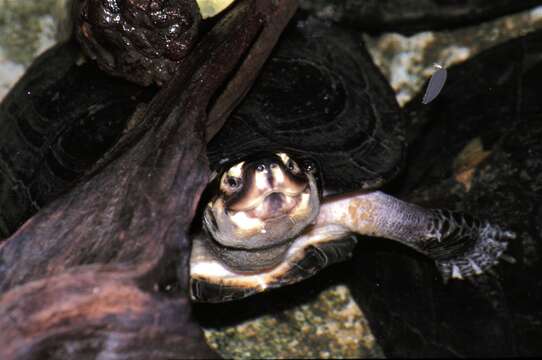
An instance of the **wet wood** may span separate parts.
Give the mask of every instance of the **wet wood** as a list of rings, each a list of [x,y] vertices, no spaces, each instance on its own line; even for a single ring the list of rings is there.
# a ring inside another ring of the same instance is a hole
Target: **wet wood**
[[[90,173],[85,181],[41,211],[0,246],[0,359],[74,358],[133,359],[175,359],[193,357],[208,357],[212,355],[191,315],[191,306],[188,300],[188,262],[190,251],[190,240],[187,235],[200,196],[210,175],[206,157],[206,134],[216,133],[233,107],[246,92],[296,6],[295,0],[245,0],[238,3],[201,41],[181,64],[173,80],[166,85],[151,103],[141,121]],[[207,122],[208,112],[216,114]]]

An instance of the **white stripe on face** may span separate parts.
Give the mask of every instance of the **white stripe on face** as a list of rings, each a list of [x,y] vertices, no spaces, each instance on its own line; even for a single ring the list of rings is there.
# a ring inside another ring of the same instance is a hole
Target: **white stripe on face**
[[[290,158],[287,154],[283,153],[277,153],[276,155],[281,159],[284,165],[288,165],[287,164],[290,159]]]
[[[267,176],[267,169],[261,172],[257,172],[255,175],[255,181],[256,189],[263,191],[270,188],[270,185]]]
[[[277,166],[271,170],[274,178],[275,184],[275,186],[278,186],[283,184],[285,179],[284,174],[282,170],[279,166]]]
[[[243,230],[247,230],[263,228],[264,227],[264,223],[260,219],[256,218],[252,218],[248,216],[245,212],[241,211],[230,217],[233,223],[239,228]]]
[[[234,177],[241,178],[242,176],[242,168],[245,162],[244,161],[230,168],[226,174],[226,175]]]

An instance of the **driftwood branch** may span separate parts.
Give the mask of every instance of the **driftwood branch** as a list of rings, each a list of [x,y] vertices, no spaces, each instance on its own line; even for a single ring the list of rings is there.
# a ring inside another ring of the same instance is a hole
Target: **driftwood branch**
[[[183,62],[173,80],[167,84],[150,104],[141,122],[95,168],[84,181],[32,218],[0,247],[0,359],[88,358],[111,359],[175,359],[191,357],[208,357],[212,355],[191,315],[191,306],[188,300],[188,263],[191,243],[187,233],[200,197],[209,177],[205,139],[218,131],[229,113],[248,89],[296,6],[295,0],[245,0],[238,3],[200,42]],[[168,294],[166,283],[178,283],[178,290]]]

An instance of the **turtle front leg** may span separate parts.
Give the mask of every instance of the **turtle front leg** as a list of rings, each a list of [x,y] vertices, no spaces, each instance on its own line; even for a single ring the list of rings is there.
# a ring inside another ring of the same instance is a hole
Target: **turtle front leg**
[[[327,200],[322,206],[317,221],[317,225],[333,224],[342,225],[350,231],[359,234],[386,238],[398,241],[413,248],[435,260],[437,266],[445,280],[451,277],[459,279],[481,273],[497,263],[507,245],[507,240],[515,237],[513,232],[504,230],[497,226],[462,213],[439,209],[425,209],[416,205],[407,203],[381,192],[371,192]]]

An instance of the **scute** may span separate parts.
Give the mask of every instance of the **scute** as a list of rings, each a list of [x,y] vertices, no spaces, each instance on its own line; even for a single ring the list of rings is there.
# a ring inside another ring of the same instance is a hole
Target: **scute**
[[[94,63],[88,61],[80,64],[80,49],[74,41],[68,41],[49,49],[38,58],[0,104],[0,133],[2,137],[0,144],[0,239],[8,236],[40,208],[49,203],[71,187],[120,137],[137,105],[150,99],[155,91],[151,88],[145,89],[120,79],[113,78],[100,71]]]
[[[211,167],[219,171],[225,164],[229,165],[255,153],[267,151],[283,151],[291,153],[301,160],[308,159],[315,163],[320,172],[319,176],[326,194],[332,194],[377,187],[397,173],[403,154],[403,124],[401,112],[397,104],[392,90],[371,60],[358,35],[338,28],[328,23],[300,14],[290,25],[277,48],[267,63],[254,86],[241,105],[233,114],[222,129],[209,144],[208,151]]]

